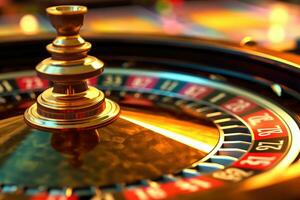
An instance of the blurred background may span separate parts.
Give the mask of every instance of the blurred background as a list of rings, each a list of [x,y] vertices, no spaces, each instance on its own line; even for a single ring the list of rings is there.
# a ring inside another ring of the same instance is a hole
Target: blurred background
[[[35,35],[47,33],[54,31],[50,25],[45,14],[45,8],[52,5],[71,4],[87,5],[90,11],[87,15],[83,31],[96,34],[100,34],[104,32],[131,33],[164,34],[175,35],[185,35],[195,37],[205,37],[239,42],[243,39],[247,38],[251,38],[266,47],[278,50],[284,50],[291,49],[297,46],[297,41],[300,36],[300,0],[283,1],[233,0],[160,0],[0,0],[0,40],[9,37],[18,37],[21,35]]]

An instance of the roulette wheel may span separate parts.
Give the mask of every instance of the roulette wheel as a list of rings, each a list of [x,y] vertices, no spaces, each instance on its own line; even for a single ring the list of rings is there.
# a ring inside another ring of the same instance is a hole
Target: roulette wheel
[[[299,108],[299,57],[292,54],[272,51],[258,47],[256,43],[246,38],[238,44],[222,41],[181,37],[113,34],[87,35],[84,39],[78,34],[87,10],[85,6],[59,6],[46,9],[57,32],[56,38],[51,42],[52,36],[43,35],[3,41],[0,45],[1,50],[0,101],[0,139],[1,143],[0,168],[1,199],[29,199],[33,200],[60,199],[76,200],[83,199],[218,199],[248,199],[259,194],[263,198],[283,198],[273,194],[286,194],[285,198],[295,199],[299,193],[295,188],[298,182],[297,163],[300,147]],[[42,49],[46,46],[52,57],[45,59],[47,55]],[[93,43],[93,48],[89,54],[99,57],[102,61],[87,54]],[[33,68],[40,61],[35,72]]]

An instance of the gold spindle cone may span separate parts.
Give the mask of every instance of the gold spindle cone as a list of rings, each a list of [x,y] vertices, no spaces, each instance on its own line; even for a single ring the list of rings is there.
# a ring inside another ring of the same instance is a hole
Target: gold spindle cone
[[[104,126],[116,119],[119,114],[120,110],[119,106],[114,102],[105,98],[104,94],[96,88],[89,86],[86,80],[95,76],[99,76],[103,70],[103,62],[92,56],[86,55],[91,48],[91,44],[85,41],[79,34],[80,29],[83,24],[84,14],[87,13],[87,8],[83,6],[71,5],[65,5],[47,8],[47,12],[53,25],[57,32],[57,36],[53,42],[47,46],[47,50],[51,53],[51,58],[47,58],[37,65],[36,70],[38,75],[53,82],[53,87],[46,90],[37,98],[37,102],[25,111],[24,117],[26,122],[31,126],[38,129],[54,131],[63,131],[92,129]]]

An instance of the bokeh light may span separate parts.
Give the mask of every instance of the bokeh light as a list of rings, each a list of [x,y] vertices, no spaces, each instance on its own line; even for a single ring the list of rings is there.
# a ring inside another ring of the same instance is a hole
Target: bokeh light
[[[27,15],[24,15],[21,19],[19,24],[21,29],[24,34],[31,35],[35,34],[39,32],[39,22],[35,16],[30,14],[25,14]]]

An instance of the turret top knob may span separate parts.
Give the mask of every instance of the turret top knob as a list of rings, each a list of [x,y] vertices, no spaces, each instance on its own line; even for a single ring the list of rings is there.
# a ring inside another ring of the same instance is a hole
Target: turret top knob
[[[55,28],[57,30],[57,34],[60,36],[70,36],[79,34],[80,29],[83,24],[84,18],[84,14],[88,13],[87,12],[87,7],[83,6],[73,5],[61,5],[63,6],[59,6],[51,7],[47,8],[47,12],[50,18],[51,23]]]

